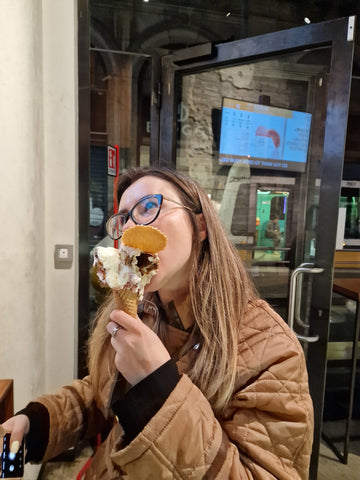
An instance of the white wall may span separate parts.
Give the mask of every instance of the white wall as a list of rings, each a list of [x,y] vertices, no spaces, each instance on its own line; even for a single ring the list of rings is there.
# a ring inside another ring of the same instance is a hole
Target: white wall
[[[44,89],[44,147],[45,169],[45,231],[46,309],[45,313],[46,323],[46,391],[52,391],[60,385],[68,383],[76,376],[77,366],[77,271],[78,250],[77,245],[77,203],[78,199],[77,188],[78,149],[77,64],[77,19],[76,0],[43,0],[43,67]],[[54,270],[54,248],[55,244],[74,244],[74,262],[71,270]]]
[[[51,391],[72,379],[76,370],[77,282],[77,262],[68,270],[54,270],[53,251],[55,243],[67,243],[75,245],[74,258],[77,259],[77,221],[76,217],[77,195],[77,126],[76,3],[72,0],[0,0],[0,163],[0,220],[0,378],[13,378],[15,383],[15,410],[19,409],[36,395],[45,391]]]

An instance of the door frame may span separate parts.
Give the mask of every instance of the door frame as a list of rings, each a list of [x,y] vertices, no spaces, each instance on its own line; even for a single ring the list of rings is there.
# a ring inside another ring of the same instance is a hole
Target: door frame
[[[329,320],[332,292],[334,254],[336,245],[337,214],[339,205],[348,115],[354,46],[354,17],[346,17],[338,19],[294,28],[217,45],[209,43],[181,50],[169,55],[155,54],[153,60],[150,160],[150,164],[176,168],[176,142],[177,100],[181,82],[181,75],[200,72],[223,66],[231,66],[273,56],[318,47],[331,46],[331,59],[327,95],[324,143],[321,161],[321,180],[318,213],[322,225],[326,226],[326,235],[321,235],[321,228],[317,228],[315,266],[325,269],[322,274],[314,276],[312,290],[312,300],[310,312],[310,335],[319,335],[319,342],[308,345],[307,359],[311,369],[309,384],[314,405],[315,425],[314,442],[310,470],[310,479],[316,479],[317,473],[325,388],[327,343],[329,335]]]

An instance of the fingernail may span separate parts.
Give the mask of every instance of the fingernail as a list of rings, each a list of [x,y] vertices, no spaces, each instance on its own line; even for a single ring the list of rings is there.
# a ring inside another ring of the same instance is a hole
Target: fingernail
[[[19,441],[14,441],[13,443],[12,441],[10,452],[14,454],[15,454],[19,451],[20,445]]]

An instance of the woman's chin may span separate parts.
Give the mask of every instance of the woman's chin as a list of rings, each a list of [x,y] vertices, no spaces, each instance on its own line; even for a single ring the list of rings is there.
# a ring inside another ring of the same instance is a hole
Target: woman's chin
[[[156,292],[159,288],[159,284],[156,278],[153,277],[150,282],[150,283],[145,286],[144,291],[146,293],[151,293]]]

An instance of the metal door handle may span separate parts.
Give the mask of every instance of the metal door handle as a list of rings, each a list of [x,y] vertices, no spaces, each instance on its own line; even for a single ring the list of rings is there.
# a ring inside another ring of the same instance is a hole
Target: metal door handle
[[[301,295],[298,281],[304,273],[316,274],[321,273],[325,270],[322,268],[316,267],[312,264],[308,263],[303,263],[297,268],[293,271],[291,276],[290,283],[289,308],[288,306],[288,323],[290,328],[294,331],[294,324],[295,312],[296,314],[296,319],[297,323],[304,327],[308,325],[300,319],[300,313]],[[319,340],[319,335],[311,336],[305,336],[295,333],[299,341],[304,341],[309,343],[313,343]]]
[[[294,319],[296,323],[300,326],[306,329],[309,325],[301,319],[300,313],[301,307],[301,295],[299,295],[299,292],[301,292],[302,286],[303,272],[299,272],[302,274],[297,275],[295,279],[296,282],[295,295]],[[312,263],[303,263],[297,268],[310,268],[310,269],[314,268],[314,264]]]

